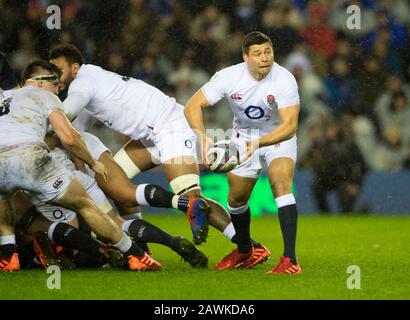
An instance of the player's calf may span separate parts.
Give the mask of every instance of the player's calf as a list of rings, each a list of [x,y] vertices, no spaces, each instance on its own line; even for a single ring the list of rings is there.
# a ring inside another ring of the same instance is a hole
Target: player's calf
[[[137,187],[137,200],[141,205],[145,205],[161,207],[175,208],[185,212],[191,225],[194,243],[199,244],[206,241],[206,239],[208,232],[208,216],[209,206],[204,199],[176,195],[154,185],[143,184]]]

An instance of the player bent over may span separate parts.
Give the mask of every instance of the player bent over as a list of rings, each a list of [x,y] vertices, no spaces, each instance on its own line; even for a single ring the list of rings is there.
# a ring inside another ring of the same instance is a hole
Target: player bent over
[[[15,242],[12,209],[9,198],[17,190],[25,190],[37,194],[37,198],[44,202],[56,204],[79,213],[95,233],[102,238],[108,241],[128,258],[129,268],[133,270],[156,270],[162,266],[146,254],[108,217],[101,212],[86,192],[76,177],[69,171],[61,165],[53,161],[44,142],[47,127],[49,122],[66,149],[74,156],[87,163],[92,170],[100,175],[106,175],[106,170],[103,164],[93,159],[79,133],[74,129],[62,110],[62,103],[57,97],[60,73],[56,67],[45,61],[37,60],[29,64],[23,73],[23,88],[11,91],[4,91],[0,97],[0,159],[0,193],[7,200],[1,200],[0,209],[0,237],[1,249],[0,271],[10,271],[19,270],[18,255],[15,251]]]
[[[185,115],[191,127],[201,134],[202,154],[204,160],[210,146],[205,131],[202,114],[202,109],[214,104],[223,98],[227,99],[234,113],[233,132],[232,141],[245,143],[247,160],[228,173],[229,191],[229,210],[234,227],[240,239],[237,248],[217,265],[217,269],[231,269],[238,266],[247,267],[255,250],[250,240],[250,209],[248,205],[249,198],[263,167],[267,168],[272,191],[279,209],[279,219],[284,242],[284,252],[277,266],[267,273],[272,274],[294,274],[302,272],[295,254],[297,219],[296,202],[291,190],[297,151],[296,134],[300,107],[297,83],[292,74],[274,61],[274,52],[270,38],[259,32],[253,32],[246,35],[242,43],[242,51],[244,62],[221,70],[214,75],[186,104]]]
[[[114,156],[115,160],[130,179],[140,172],[148,170],[161,164],[173,190],[176,194],[197,197],[201,197],[199,179],[199,168],[196,160],[195,143],[195,135],[189,126],[183,114],[183,107],[157,89],[139,80],[128,77],[124,77],[90,64],[85,64],[80,51],[74,45],[61,45],[51,49],[49,55],[50,61],[58,66],[63,72],[61,79],[62,83],[68,90],[68,95],[64,103],[65,111],[70,115],[84,116],[84,112],[96,118],[109,127],[131,137],[130,142]],[[208,217],[200,212],[190,219],[195,244],[199,244],[205,241],[208,230],[208,222],[234,242],[238,240],[228,214],[222,206],[211,199],[206,199],[210,206]],[[109,197],[115,200],[120,197],[119,192],[126,176],[117,169],[117,173],[112,175],[116,181],[105,186],[97,179],[99,185]],[[111,173],[111,159],[102,156],[101,160]]]

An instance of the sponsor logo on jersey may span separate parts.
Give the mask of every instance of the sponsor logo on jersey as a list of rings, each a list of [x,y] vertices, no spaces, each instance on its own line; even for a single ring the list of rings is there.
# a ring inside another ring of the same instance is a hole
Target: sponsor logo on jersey
[[[233,94],[229,97],[233,100],[240,101],[242,100],[242,95],[240,94]]]
[[[267,101],[269,105],[273,107],[275,105],[276,101],[276,100],[275,96],[274,96],[270,94],[267,97]]]
[[[11,97],[6,99],[1,103],[0,108],[0,116],[7,115],[10,111],[10,105],[12,101],[12,99]]]
[[[192,141],[190,139],[186,139],[188,140],[185,140],[185,146],[190,149],[191,149],[193,145],[192,146]]]
[[[59,178],[53,183],[53,187],[56,189],[57,189],[63,184],[63,180],[60,178]]]
[[[62,216],[64,215],[62,210],[58,209],[57,209],[53,211],[53,217],[58,220],[59,220],[64,217]]]

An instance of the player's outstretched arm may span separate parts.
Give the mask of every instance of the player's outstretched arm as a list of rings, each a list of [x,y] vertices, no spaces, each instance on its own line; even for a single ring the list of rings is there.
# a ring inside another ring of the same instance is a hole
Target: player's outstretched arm
[[[212,140],[207,137],[204,124],[202,107],[203,108],[209,107],[210,105],[207,99],[203,93],[201,89],[192,96],[185,106],[184,113],[187,120],[190,126],[199,137],[200,138],[202,153],[202,158],[205,164],[207,165],[206,161],[207,157],[207,153],[208,149],[212,146]]]
[[[281,124],[269,133],[259,139],[257,144],[261,147],[272,145],[276,144],[289,139],[293,137],[296,133],[298,125],[298,118],[300,109],[300,105],[295,105],[279,109],[279,115],[281,120]]]
[[[102,175],[106,180],[107,176],[107,172],[103,164],[98,161],[94,160],[80,134],[72,125],[66,116],[62,109],[57,108],[51,111],[49,115],[49,119],[53,129],[59,138],[65,148],[74,156],[80,159],[89,165],[92,170],[97,173]]]

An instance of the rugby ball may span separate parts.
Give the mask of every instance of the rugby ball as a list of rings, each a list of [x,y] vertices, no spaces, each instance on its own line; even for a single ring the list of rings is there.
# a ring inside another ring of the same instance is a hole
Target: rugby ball
[[[236,144],[229,140],[222,140],[215,143],[212,148],[209,149],[207,153],[207,161],[209,165],[210,170],[214,172],[221,173],[226,173],[234,169],[238,165],[239,159],[239,150]]]

